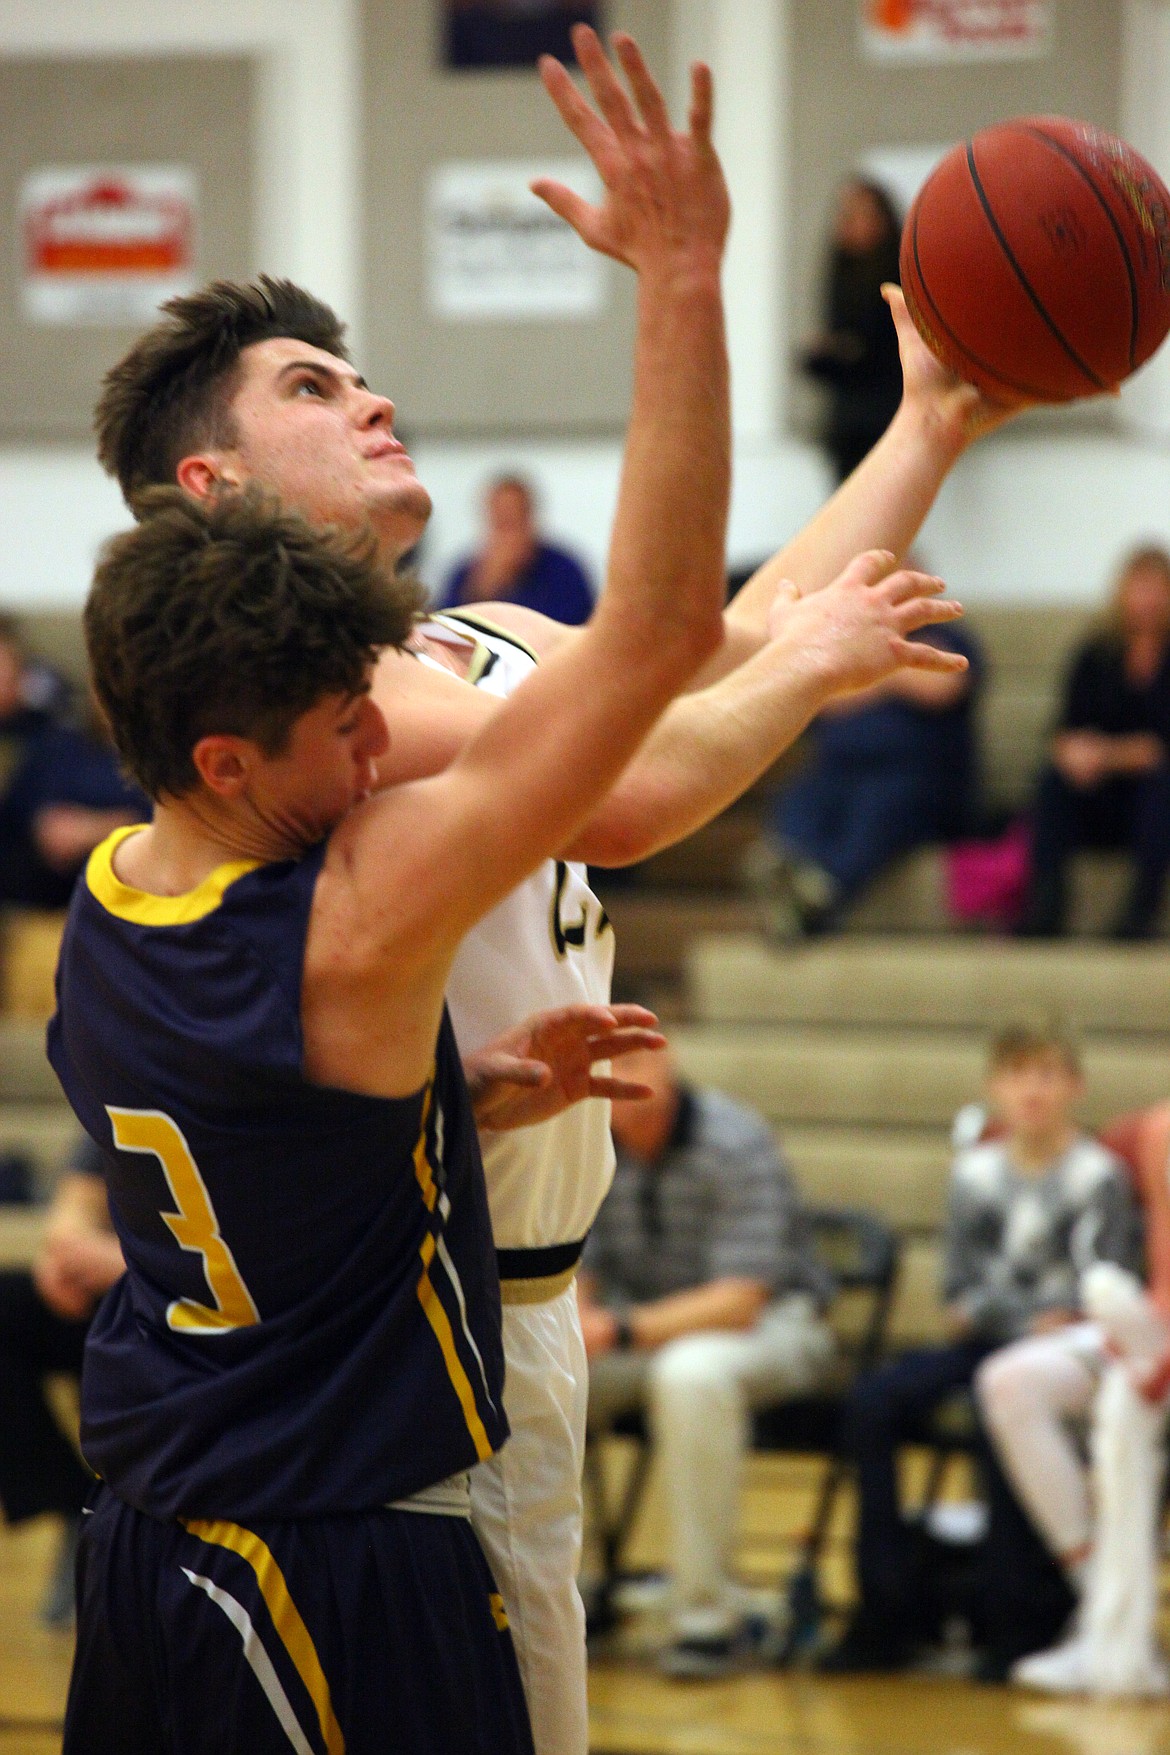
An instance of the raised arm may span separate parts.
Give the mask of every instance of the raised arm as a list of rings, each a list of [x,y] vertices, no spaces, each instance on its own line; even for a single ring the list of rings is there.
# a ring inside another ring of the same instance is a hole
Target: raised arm
[[[622,89],[593,32],[581,27],[574,41],[598,108],[592,109],[557,62],[544,61],[541,74],[560,112],[599,168],[606,196],[596,208],[562,186],[542,182],[534,187],[592,246],[629,264],[638,274],[638,324],[631,420],[605,590],[597,612],[580,638],[554,654],[484,725],[444,774],[384,793],[353,814],[334,836],[321,893],[324,917],[311,972],[335,990],[338,982],[410,992],[420,1021],[415,1047],[430,1034],[447,968],[461,935],[546,856],[559,852],[596,807],[660,712],[720,641],[730,457],[727,369],[719,275],[729,213],[722,175],[710,141],[711,77],[696,67],[690,130],[677,134],[632,39],[619,35],[614,43],[638,107]],[[393,1055],[407,1089],[420,1055],[398,1042]]]

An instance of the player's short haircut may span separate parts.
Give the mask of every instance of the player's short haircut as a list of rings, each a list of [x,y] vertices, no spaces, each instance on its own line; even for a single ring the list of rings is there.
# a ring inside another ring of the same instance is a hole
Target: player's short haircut
[[[176,487],[146,489],[139,501],[140,524],[110,540],[101,555],[85,610],[84,625],[94,687],[125,769],[151,798],[180,797],[199,784],[192,749],[207,734],[232,734],[252,739],[270,756],[285,750],[294,722],[327,695],[358,694],[366,689],[379,648],[404,644],[424,596],[415,581],[391,578],[377,565],[373,535],[356,538],[315,529],[254,487],[199,503]]]
[[[254,283],[215,282],[191,295],[173,298],[163,306],[164,318],[138,338],[127,354],[106,375],[95,411],[99,461],[117,479],[128,505],[144,487],[173,483],[179,462],[202,447],[231,445],[236,438],[231,407],[239,382],[239,356],[245,348],[268,339],[289,337],[348,360],[343,324],[328,306],[290,281],[261,276]]]
[[[992,1038],[989,1049],[989,1067],[991,1072],[1018,1067],[1034,1060],[1056,1055],[1061,1059],[1070,1073],[1080,1077],[1082,1069],[1081,1050],[1077,1033],[1067,1020],[1056,1014],[1041,1014],[1014,1020],[1003,1026]]]

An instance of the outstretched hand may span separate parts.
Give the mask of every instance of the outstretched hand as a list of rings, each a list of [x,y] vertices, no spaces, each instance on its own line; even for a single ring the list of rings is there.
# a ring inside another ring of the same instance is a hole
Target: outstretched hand
[[[806,663],[810,659],[833,694],[850,693],[882,682],[902,668],[953,674],[967,669],[967,660],[960,654],[908,639],[910,634],[925,627],[949,622],[961,616],[961,605],[942,596],[945,587],[939,578],[896,566],[896,559],[889,551],[873,550],[856,557],[831,584],[802,598],[792,584],[781,584],[769,614],[768,631],[780,654],[799,652]]]
[[[641,1098],[652,1094],[648,1086],[593,1070],[598,1062],[609,1062],[636,1051],[665,1047],[655,1014],[638,1005],[621,1004],[609,1006],[570,1006],[538,1013],[464,1059],[464,1069],[471,1092],[476,1122],[481,1129],[500,1131],[528,1126],[552,1118],[586,1097]]]
[[[688,132],[674,131],[664,100],[634,40],[625,33],[614,33],[613,46],[635,100],[624,90],[593,29],[580,24],[573,31],[574,49],[597,107],[593,108],[577,89],[564,66],[551,56],[540,59],[541,78],[563,119],[594,162],[606,191],[600,206],[592,204],[560,182],[540,177],[530,187],[593,248],[640,271],[686,265],[718,266],[730,220],[730,206],[720,164],[712,144],[712,81],[708,67],[694,65]]]
[[[1006,422],[1029,404],[1019,401],[1001,404],[951,372],[931,351],[911,318],[902,290],[890,282],[881,288],[896,328],[903,375],[903,403],[919,403],[940,424],[958,451]]]

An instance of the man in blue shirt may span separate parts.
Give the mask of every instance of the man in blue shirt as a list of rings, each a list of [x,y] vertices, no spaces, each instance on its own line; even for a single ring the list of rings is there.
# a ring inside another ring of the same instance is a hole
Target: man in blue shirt
[[[519,476],[509,475],[494,479],[485,495],[486,537],[480,550],[456,566],[449,576],[437,607],[448,608],[507,599],[559,622],[574,625],[587,621],[594,607],[594,593],[579,562],[565,551],[542,541],[537,527],[535,498],[531,485]]]

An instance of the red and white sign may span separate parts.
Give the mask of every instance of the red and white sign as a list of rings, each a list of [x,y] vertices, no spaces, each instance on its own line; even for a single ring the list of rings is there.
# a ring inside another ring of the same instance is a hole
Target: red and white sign
[[[886,62],[937,62],[1029,58],[1047,54],[1051,48],[1052,0],[861,0],[862,49],[872,58]]]
[[[22,308],[28,321],[45,324],[135,325],[150,320],[163,300],[195,285],[197,181],[189,168],[169,166],[44,167],[25,177],[20,194],[20,226],[23,249]]]

